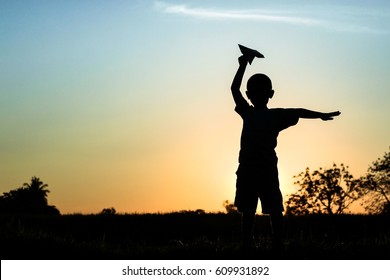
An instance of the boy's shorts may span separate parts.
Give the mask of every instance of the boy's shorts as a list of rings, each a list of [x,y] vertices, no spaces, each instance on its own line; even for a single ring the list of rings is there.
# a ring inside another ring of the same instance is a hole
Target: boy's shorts
[[[234,203],[239,212],[255,213],[257,208],[258,199],[260,199],[263,214],[279,213],[284,211],[282,194],[279,188],[278,171],[276,166],[269,167],[269,166],[264,167],[260,166],[246,166],[240,165],[236,173],[237,174],[236,189],[235,201]]]

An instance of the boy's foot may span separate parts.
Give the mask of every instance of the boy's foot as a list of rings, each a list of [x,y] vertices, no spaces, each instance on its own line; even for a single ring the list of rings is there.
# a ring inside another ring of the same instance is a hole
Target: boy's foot
[[[242,248],[244,249],[255,248],[256,246],[255,247],[255,242],[253,238],[249,239],[247,239],[243,240],[242,244]]]
[[[257,248],[255,241],[252,235],[251,237],[245,238],[243,239],[241,249],[243,253],[243,254],[247,255],[251,255],[255,253]]]
[[[285,252],[285,249],[284,244],[282,240],[274,239],[272,242],[272,254],[273,252],[274,256],[279,257],[283,256]]]

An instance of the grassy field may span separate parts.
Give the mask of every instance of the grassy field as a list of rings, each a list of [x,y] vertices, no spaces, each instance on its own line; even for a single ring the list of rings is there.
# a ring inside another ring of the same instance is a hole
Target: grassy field
[[[168,259],[336,259],[390,259],[390,218],[385,216],[345,215],[335,216],[319,215],[296,217],[285,217],[285,253],[274,255],[270,247],[270,229],[268,216],[257,216],[255,227],[255,236],[258,247],[251,252],[242,252],[240,245],[240,214],[182,212],[165,214],[90,215],[34,216],[15,217],[9,216],[0,216],[0,237],[1,259]]]

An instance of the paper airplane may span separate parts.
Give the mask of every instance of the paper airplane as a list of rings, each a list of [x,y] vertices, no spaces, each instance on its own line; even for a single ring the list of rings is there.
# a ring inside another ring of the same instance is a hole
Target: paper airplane
[[[265,58],[264,57],[261,53],[256,50],[251,49],[246,47],[239,44],[238,43],[239,49],[240,47],[241,52],[246,58],[250,65],[255,57],[261,58]]]

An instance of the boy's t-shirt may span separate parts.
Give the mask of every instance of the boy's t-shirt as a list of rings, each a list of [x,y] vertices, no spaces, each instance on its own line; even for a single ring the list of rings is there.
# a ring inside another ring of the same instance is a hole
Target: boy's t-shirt
[[[235,111],[243,118],[243,127],[241,137],[239,160],[239,163],[243,165],[258,165],[277,166],[277,158],[275,148],[277,145],[277,137],[280,131],[297,124],[299,118],[293,109],[279,109],[281,108],[270,109],[266,108],[262,109],[257,109],[246,102],[236,106]]]

